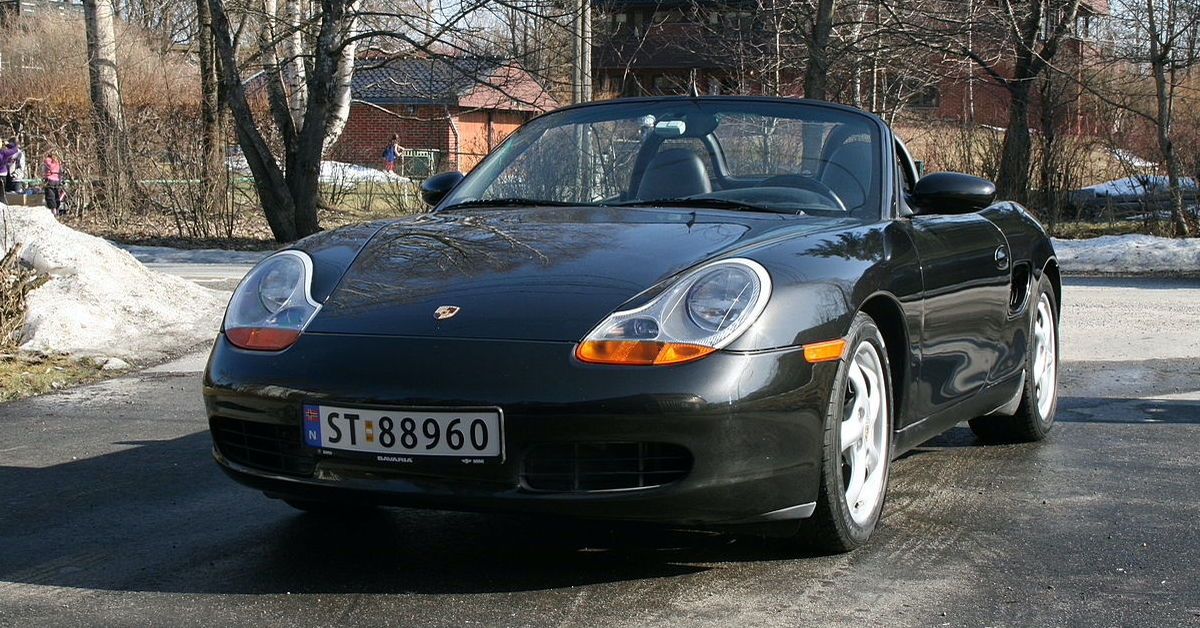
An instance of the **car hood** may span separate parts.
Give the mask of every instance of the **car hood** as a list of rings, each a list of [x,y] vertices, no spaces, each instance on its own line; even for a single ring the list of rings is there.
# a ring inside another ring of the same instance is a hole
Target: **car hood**
[[[609,313],[662,280],[706,260],[747,245],[781,228],[810,232],[830,227],[829,221],[765,214],[637,208],[545,208],[461,211],[424,215],[391,223],[380,230],[363,248],[308,328],[309,332],[550,341],[578,341]],[[434,312],[443,305],[460,308],[455,316],[438,320]]]

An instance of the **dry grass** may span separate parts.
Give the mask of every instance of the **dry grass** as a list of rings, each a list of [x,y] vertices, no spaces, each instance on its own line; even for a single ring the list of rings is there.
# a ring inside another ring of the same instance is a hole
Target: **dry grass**
[[[4,60],[5,80],[0,83],[0,102],[15,104],[31,99],[40,101],[44,107],[82,111],[90,109],[87,47],[83,21],[76,16],[66,17],[46,13],[27,19],[17,20],[4,29],[0,49]],[[117,62],[119,67],[123,105],[128,111],[164,103],[189,104],[199,100],[198,70],[181,55],[166,54],[156,49],[149,37],[123,20],[117,20]]]
[[[23,353],[0,353],[0,403],[45,393],[71,386],[97,381],[113,371],[102,371],[99,365],[88,359],[77,360],[66,356]]]
[[[963,172],[991,179],[995,178],[1004,134],[1002,130],[984,127],[965,128],[950,124],[924,123],[919,125],[911,124],[898,124],[895,129],[916,159],[925,160],[928,172],[948,171]],[[1066,140],[1062,149],[1066,154],[1070,172],[1061,173],[1073,189],[1128,176],[1128,172],[1102,143],[1093,138],[1072,137]],[[1036,164],[1039,159],[1038,137],[1035,133],[1033,140],[1035,147],[1031,160]]]
[[[1110,222],[1060,222],[1051,229],[1051,236],[1070,239],[1084,239],[1110,235],[1146,234],[1149,230],[1146,223],[1138,221],[1114,221]],[[1155,235],[1165,235],[1162,233],[1151,233]]]

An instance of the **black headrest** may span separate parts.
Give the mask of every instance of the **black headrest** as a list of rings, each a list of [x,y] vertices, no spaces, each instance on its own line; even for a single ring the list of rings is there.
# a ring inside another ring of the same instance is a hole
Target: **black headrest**
[[[641,200],[650,200],[676,198],[712,192],[711,183],[702,160],[692,151],[685,149],[668,149],[659,153],[651,160],[644,173],[637,192],[637,198]]]

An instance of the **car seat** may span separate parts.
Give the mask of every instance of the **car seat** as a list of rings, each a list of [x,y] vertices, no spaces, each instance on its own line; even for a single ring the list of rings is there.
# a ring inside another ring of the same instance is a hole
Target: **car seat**
[[[837,194],[851,213],[863,208],[867,193],[871,186],[872,156],[872,146],[871,142],[848,141],[836,147],[829,155],[826,162],[822,166],[819,179]]]
[[[668,149],[658,153],[647,166],[639,185],[636,197],[640,200],[653,200],[684,197],[712,192],[712,185],[703,162],[699,156],[687,149]]]

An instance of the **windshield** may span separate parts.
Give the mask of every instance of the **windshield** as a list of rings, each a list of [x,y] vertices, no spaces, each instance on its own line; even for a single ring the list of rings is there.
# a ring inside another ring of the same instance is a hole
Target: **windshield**
[[[524,126],[483,162],[439,205],[441,210],[474,205],[692,206],[721,209],[829,216],[874,220],[880,217],[881,142],[877,125],[867,115],[813,104],[744,100],[677,100],[617,102],[551,113]]]

